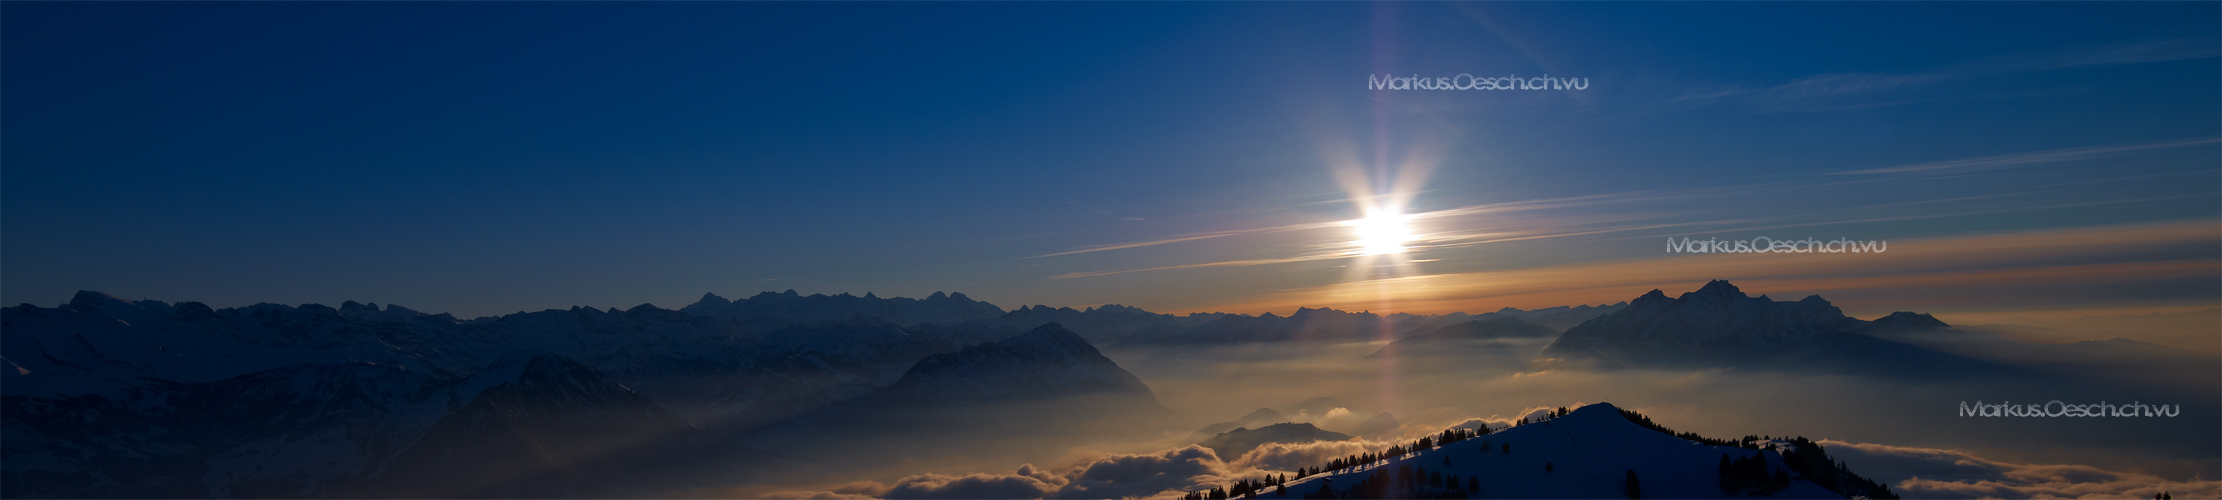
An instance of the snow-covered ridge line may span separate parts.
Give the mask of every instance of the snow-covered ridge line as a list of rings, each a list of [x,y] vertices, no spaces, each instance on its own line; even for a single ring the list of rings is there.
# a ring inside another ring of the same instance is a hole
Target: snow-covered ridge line
[[[1270,498],[1634,498],[1716,498],[1748,495],[1778,498],[1897,498],[1887,487],[1862,478],[1829,459],[1820,445],[1804,438],[1748,438],[1732,441],[1675,433],[1638,413],[1602,403],[1569,410],[1561,408],[1542,419],[1491,432],[1457,429],[1385,449],[1295,471],[1294,476],[1273,476],[1189,495],[1193,498],[1252,495]]]

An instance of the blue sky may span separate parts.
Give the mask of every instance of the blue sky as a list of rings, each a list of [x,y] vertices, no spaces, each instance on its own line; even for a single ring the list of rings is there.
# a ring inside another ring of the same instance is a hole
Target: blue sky
[[[1856,312],[2165,309],[2215,304],[2221,263],[2213,233],[2222,199],[2218,5],[2211,3],[1634,3],[1356,4],[656,3],[11,3],[0,6],[0,273],[0,301],[57,304],[79,289],[218,306],[369,300],[470,316],[575,305],[680,307],[708,290],[732,297],[765,290],[919,296],[950,289],[1006,306],[1123,303],[1158,310],[1284,311],[1306,305],[1432,312],[1620,301],[1655,286],[1683,292],[1712,277],[1764,282],[1777,297],[1820,292]],[[1658,241],[1668,236],[1888,239],[1896,256],[1778,261],[1665,255]],[[1362,196],[1394,192],[1415,219],[1416,251],[1386,259],[1341,257]],[[1581,91],[1367,91],[1368,74],[1587,77]],[[2020,277],[1939,289],[1934,282],[1975,275]],[[2032,247],[2099,235],[2118,243]]]

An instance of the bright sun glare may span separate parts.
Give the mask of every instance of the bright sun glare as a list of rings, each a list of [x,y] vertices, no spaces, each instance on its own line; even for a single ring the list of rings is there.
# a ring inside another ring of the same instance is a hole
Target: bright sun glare
[[[1365,218],[1353,221],[1357,238],[1355,242],[1363,255],[1376,255],[1402,253],[1406,251],[1404,244],[1413,240],[1405,215],[1398,213],[1383,211],[1370,214]]]

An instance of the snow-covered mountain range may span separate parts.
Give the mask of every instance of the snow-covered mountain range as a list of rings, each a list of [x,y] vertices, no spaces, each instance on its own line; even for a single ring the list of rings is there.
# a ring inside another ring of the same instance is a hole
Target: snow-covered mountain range
[[[1461,342],[1549,341],[1556,330],[1543,322],[1588,317],[1551,344],[1552,354],[1627,364],[1708,362],[1716,352],[1841,352],[1960,357],[1920,340],[1955,331],[1927,316],[1904,313],[1869,322],[1848,318],[1817,297],[1791,303],[1748,297],[1723,281],[1675,300],[1656,292],[1624,304],[1429,316],[1302,309],[1291,315],[1160,314],[1114,305],[1084,309],[1029,307],[1009,311],[953,293],[920,299],[766,293],[735,301],[712,295],[682,309],[575,307],[470,319],[365,303],[215,309],[193,302],[131,301],[84,291],[64,305],[0,308],[0,440],[0,488],[9,496],[119,497],[544,496],[634,496],[713,483],[747,464],[792,463],[825,457],[831,437],[871,442],[893,460],[930,455],[970,439],[969,430],[1045,442],[1175,420],[1145,383],[1096,348],[1101,342],[1153,350],[1260,342],[1332,344],[1400,339],[1438,352]],[[1390,436],[1401,424],[1381,412],[1344,432],[1366,437]],[[1316,399],[1285,410],[1311,419],[1348,404]],[[1203,435],[1263,427],[1289,418],[1264,414]]]

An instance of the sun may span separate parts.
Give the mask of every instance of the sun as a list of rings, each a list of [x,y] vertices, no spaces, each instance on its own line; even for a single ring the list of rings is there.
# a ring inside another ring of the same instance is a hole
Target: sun
[[[1407,223],[1407,216],[1396,212],[1380,211],[1368,215],[1367,217],[1349,222],[1354,227],[1357,239],[1354,243],[1358,246],[1361,255],[1378,255],[1403,253],[1407,251],[1404,244],[1413,240],[1412,233]]]

